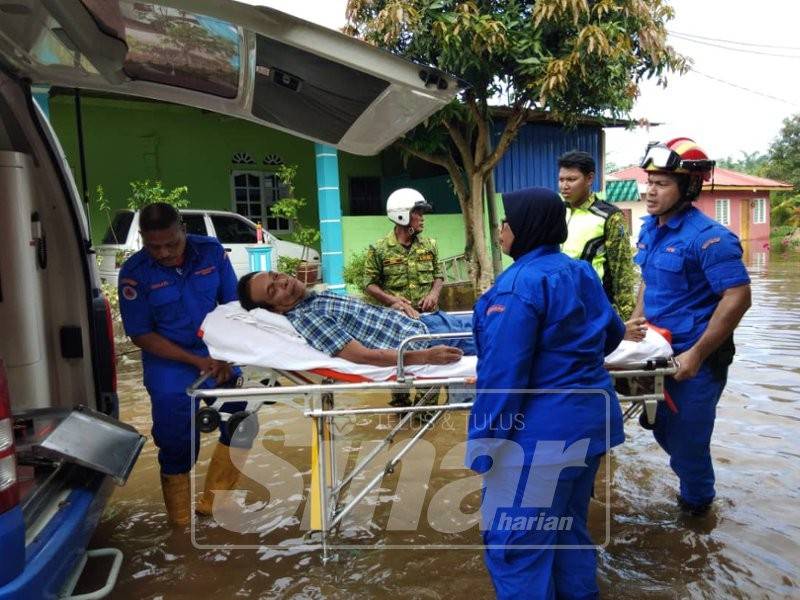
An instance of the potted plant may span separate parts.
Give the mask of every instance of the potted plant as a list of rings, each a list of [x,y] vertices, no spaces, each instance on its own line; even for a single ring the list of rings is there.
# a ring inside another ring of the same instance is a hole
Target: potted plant
[[[305,283],[315,283],[319,277],[319,264],[307,261],[309,247],[317,243],[320,238],[319,230],[304,225],[300,220],[299,213],[307,204],[306,198],[295,198],[295,180],[297,173],[297,165],[281,165],[276,173],[278,178],[287,190],[287,196],[277,201],[271,208],[272,215],[285,218],[290,222],[292,231],[290,235],[291,241],[303,245],[303,249],[300,260],[280,257],[278,263],[278,270],[295,276]]]

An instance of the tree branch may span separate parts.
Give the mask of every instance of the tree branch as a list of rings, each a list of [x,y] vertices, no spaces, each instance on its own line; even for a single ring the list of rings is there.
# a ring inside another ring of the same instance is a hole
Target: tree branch
[[[460,130],[448,120],[442,120],[461,157],[462,163],[465,171],[469,171],[474,170],[474,165],[472,152],[465,138]]]
[[[527,102],[515,104],[512,113],[506,121],[506,125],[493,151],[480,167],[481,172],[485,174],[495,167],[504,154],[515,137],[523,121],[527,111]]]
[[[402,142],[398,142],[397,147],[404,151],[425,161],[444,167],[450,176],[454,186],[459,202],[463,205],[468,195],[462,172],[451,155],[436,155],[423,152],[416,149]]]
[[[479,167],[486,157],[487,142],[486,141],[489,133],[487,125],[478,108],[477,102],[474,97],[470,97],[466,103],[470,113],[475,121],[478,132],[475,148],[475,152],[474,163],[476,167]]]

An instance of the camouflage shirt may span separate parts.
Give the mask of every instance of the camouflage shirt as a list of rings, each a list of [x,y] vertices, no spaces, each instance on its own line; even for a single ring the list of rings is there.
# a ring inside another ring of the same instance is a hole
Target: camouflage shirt
[[[567,203],[567,218],[569,237],[561,249],[569,256],[586,260],[592,264],[600,276],[609,299],[617,312],[623,320],[628,320],[635,306],[634,287],[637,277],[632,258],[632,248],[623,213],[616,207],[597,198],[595,194],[591,195],[580,207],[572,208]]]
[[[365,265],[365,288],[374,283],[387,293],[404,297],[416,305],[430,292],[435,279],[443,277],[438,260],[438,249],[435,240],[418,235],[413,238],[411,246],[406,248],[397,241],[394,231],[390,231],[388,235],[378,241],[369,248]]]

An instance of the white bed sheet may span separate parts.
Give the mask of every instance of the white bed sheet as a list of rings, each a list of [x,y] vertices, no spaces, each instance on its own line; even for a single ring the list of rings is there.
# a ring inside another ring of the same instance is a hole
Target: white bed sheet
[[[286,317],[261,309],[246,312],[237,301],[216,307],[203,321],[201,334],[213,358],[238,364],[296,371],[308,371],[316,369],[328,369],[350,375],[358,375],[376,381],[384,381],[392,378],[397,370],[393,367],[379,367],[354,363],[327,355],[313,348],[297,332]],[[637,366],[650,359],[672,357],[672,350],[668,342],[658,333],[649,329],[643,342],[623,341],[617,349],[605,358],[607,368],[623,369],[629,366]],[[476,356],[464,356],[459,362],[448,365],[413,365],[408,367],[408,372],[423,378],[470,377],[476,374]]]
[[[212,357],[239,364],[295,371],[307,371],[317,369],[330,369],[344,374],[357,375],[376,381],[384,381],[392,378],[396,372],[395,367],[379,367],[354,363],[322,353],[311,346],[296,331],[286,317],[261,309],[246,312],[236,301],[219,306],[206,316],[201,327],[201,333]],[[476,356],[465,356],[458,362],[448,365],[411,365],[406,370],[417,377],[432,378],[463,377],[474,376],[476,371]]]

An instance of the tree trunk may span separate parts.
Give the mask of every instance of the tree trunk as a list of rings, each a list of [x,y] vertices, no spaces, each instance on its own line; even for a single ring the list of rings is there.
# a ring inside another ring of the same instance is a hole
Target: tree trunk
[[[480,294],[486,291],[491,285],[493,277],[492,263],[487,248],[485,236],[484,221],[484,179],[478,170],[470,175],[470,207],[469,224],[474,244],[473,249],[474,263],[472,275],[476,293]]]
[[[495,188],[493,171],[490,171],[487,177],[485,186],[486,194],[486,202],[489,227],[491,255],[493,275],[495,278],[503,271],[502,262],[502,252],[499,237],[499,224],[495,199],[496,192]]]

